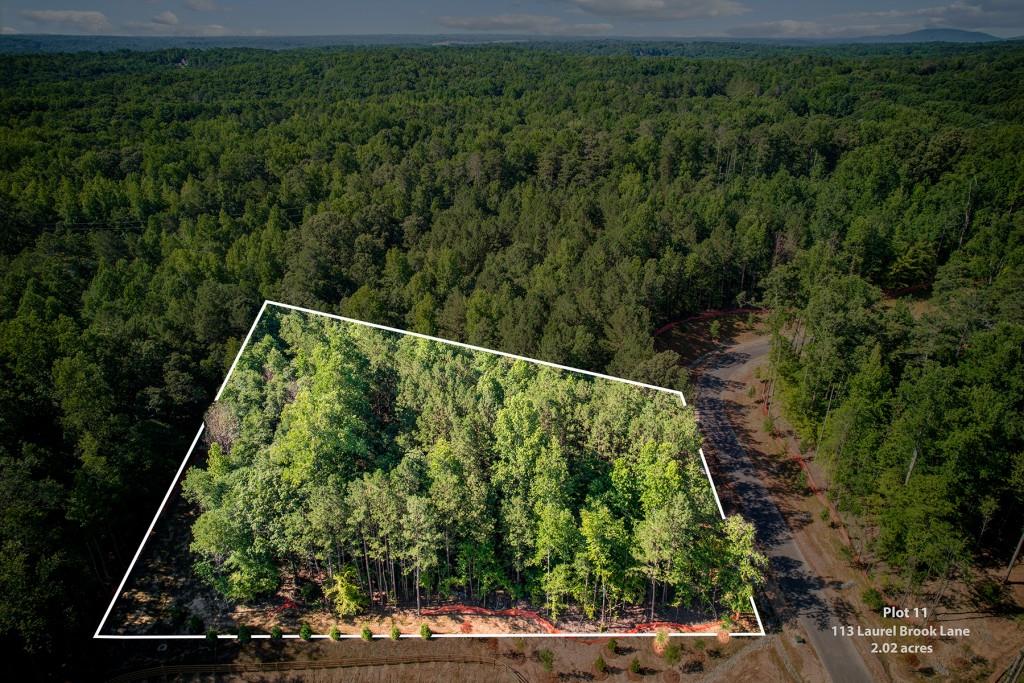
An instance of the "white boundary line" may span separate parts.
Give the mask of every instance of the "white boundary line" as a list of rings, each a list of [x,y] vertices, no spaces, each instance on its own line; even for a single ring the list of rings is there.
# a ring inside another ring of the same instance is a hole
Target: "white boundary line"
[[[178,482],[192,453],[200,438],[205,428],[205,422],[199,428],[177,472],[148,528],[146,533],[115,593],[103,616],[103,617],[94,634],[94,638],[105,637],[99,634],[121,592],[145,545],[153,531],[158,519]]]
[[[373,328],[441,343],[527,362],[595,377],[638,386],[662,392],[679,395],[686,407],[686,399],[680,391],[657,386],[623,378],[616,377],[510,353],[428,335],[359,320],[293,305],[267,300],[264,304],[297,311]]]
[[[265,312],[268,305],[427,340],[598,378],[632,385],[678,396],[684,407],[688,406],[685,396],[681,391],[510,353],[355,319],[271,300],[265,300],[241,345],[214,399],[214,404],[219,400],[242,355]],[[158,640],[205,640],[207,635],[150,635],[104,634],[100,633],[143,549],[157,521],[180,478],[205,427],[202,423],[124,576],[92,638],[99,639]],[[505,633],[433,634],[431,638],[610,638],[651,637],[654,633],[597,632],[593,633]],[[702,448],[698,448],[699,455],[721,517],[725,520],[725,514]],[[751,604],[761,632],[728,633],[730,637],[762,637],[767,635],[753,597],[750,598]],[[670,637],[717,637],[717,632],[669,632]],[[251,639],[271,639],[269,634],[252,634]],[[362,638],[357,634],[341,634],[340,639]],[[310,639],[330,639],[327,634],[313,634]],[[237,639],[236,635],[218,634],[218,639]],[[283,634],[282,639],[300,639],[298,634]],[[400,638],[421,638],[415,634],[402,634]],[[374,634],[374,639],[384,639],[390,636]]]
[[[223,382],[214,398],[214,404],[218,401],[237,365],[254,332],[266,309],[268,302],[265,300],[253,322],[236,355]]]

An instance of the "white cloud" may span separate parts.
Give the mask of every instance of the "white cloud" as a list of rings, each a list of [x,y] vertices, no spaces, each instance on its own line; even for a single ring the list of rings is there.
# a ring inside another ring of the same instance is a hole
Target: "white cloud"
[[[536,33],[550,35],[590,35],[606,33],[613,28],[609,23],[565,23],[558,17],[545,15],[525,14],[502,14],[500,15],[461,17],[444,16],[437,20],[443,27],[472,31],[486,31]]]
[[[1024,31],[1024,2],[1010,2],[1006,0],[955,0],[949,4],[903,9],[894,9],[858,12],[833,16],[817,21],[784,20],[764,22],[733,27],[726,30],[726,34],[737,37],[792,38],[840,38],[902,34],[922,29],[948,28],[989,31],[999,34],[1011,35]]]
[[[607,17],[625,17],[637,20],[671,20],[694,19],[737,15],[749,11],[747,7],[737,0],[568,0],[572,5],[589,13]]]
[[[2,26],[0,29],[0,35],[12,35],[20,33],[17,29],[7,26]]]
[[[207,12],[219,10],[219,7],[215,0],[185,0],[184,4],[188,9],[199,12]]]
[[[110,22],[102,12],[94,11],[64,10],[23,10],[18,14],[28,21],[40,27],[76,32],[97,33],[108,32],[112,28]]]
[[[152,21],[157,24],[171,26],[176,26],[179,22],[178,18],[172,11],[165,11],[153,17]]]
[[[830,38],[853,37],[877,35],[891,32],[891,27],[878,24],[843,25],[839,27],[814,21],[784,20],[762,22],[730,28],[726,31],[728,35],[741,38]]]
[[[175,23],[170,23],[166,21],[158,21],[160,14],[151,21],[139,22],[126,22],[117,33],[128,35],[186,36],[212,37],[231,36],[253,36],[268,35],[267,31],[261,29],[245,30],[238,30],[218,24],[204,24],[198,25]]]
[[[917,28],[934,27],[947,27],[967,29],[1017,27],[1024,27],[1024,3],[1005,0],[981,0],[970,2],[956,0],[949,4],[903,10],[897,9],[859,13],[853,16],[875,18],[883,20],[892,19],[917,20]]]
[[[118,33],[133,35],[181,36],[218,37],[231,35],[235,36],[244,35],[255,36],[268,34],[262,29],[242,30],[232,29],[220,24],[189,24],[181,23],[179,19],[173,12],[164,11],[147,21],[128,21],[119,27]]]

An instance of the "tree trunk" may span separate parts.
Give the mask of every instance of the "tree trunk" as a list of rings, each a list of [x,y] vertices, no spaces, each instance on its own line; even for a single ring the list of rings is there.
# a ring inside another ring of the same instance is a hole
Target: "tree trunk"
[[[918,449],[917,445],[915,445],[910,463],[905,477],[904,486],[908,485],[911,474],[918,458]]]
[[[372,576],[370,568],[366,544],[365,538],[364,536],[363,541],[364,560],[367,579],[368,593],[370,600],[371,609],[372,608],[373,598],[373,591]]]
[[[602,626],[605,622],[605,616],[607,597],[607,589],[606,580],[602,580],[602,596],[601,619]]]
[[[1024,529],[1022,529],[1022,533],[1012,557],[1007,567],[1006,577],[1004,579],[1004,583],[1009,581],[1010,575],[1024,544]]]
[[[651,578],[651,613],[650,611],[651,617],[650,619],[653,623],[655,612],[655,605],[656,587],[655,576],[652,571]]]
[[[417,611],[418,616],[421,612],[420,587],[420,569],[418,563],[415,570],[415,583]]]

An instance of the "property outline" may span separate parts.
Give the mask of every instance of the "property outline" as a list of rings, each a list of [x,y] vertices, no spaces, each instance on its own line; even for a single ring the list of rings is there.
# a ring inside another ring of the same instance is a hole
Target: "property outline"
[[[351,318],[267,299],[263,302],[230,367],[213,401],[217,403],[268,306],[272,306],[400,334],[480,352],[491,354],[597,378],[629,384],[678,396],[684,408],[688,406],[685,396],[681,391],[519,355]],[[160,640],[207,639],[207,635],[195,634],[152,635],[148,634],[101,634],[102,630],[127,581],[181,477],[206,426],[203,420],[159,507],[114,594],[93,636],[94,639]],[[534,638],[653,637],[655,633],[588,632],[584,633],[471,633],[433,634],[431,638]],[[703,450],[699,447],[698,452],[721,517],[725,520],[725,514]],[[762,637],[767,635],[755,600],[751,596],[750,601],[760,632],[729,633],[729,637]],[[717,637],[717,632],[673,632],[667,634],[672,637]],[[217,639],[238,639],[237,634],[217,634]],[[339,634],[340,639],[362,638],[361,634]],[[270,634],[251,634],[251,639],[271,639]],[[328,634],[311,634],[310,639],[330,639]],[[282,634],[282,639],[300,639],[299,634]],[[417,634],[401,634],[400,638],[422,638]],[[372,634],[375,639],[390,638],[388,634]]]

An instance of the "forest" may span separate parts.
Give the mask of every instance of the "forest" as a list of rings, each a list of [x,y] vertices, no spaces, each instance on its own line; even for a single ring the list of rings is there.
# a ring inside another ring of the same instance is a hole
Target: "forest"
[[[282,574],[303,573],[330,598],[339,617],[355,616],[372,604],[420,606],[432,596],[484,602],[499,589],[513,599],[528,598],[554,621],[570,607],[603,626],[610,614],[641,603],[650,620],[669,604],[716,620],[749,611],[754,587],[761,582],[765,558],[755,550],[753,526],[738,517],[720,518],[698,451],[695,418],[677,394],[569,372],[422,339],[271,307],[206,421],[207,465],[190,469],[183,484],[184,496],[202,511],[192,525],[191,551],[197,555],[196,573],[231,601],[250,602],[279,588]]]
[[[918,586],[975,562],[1008,562],[1024,519],[1021,414],[1024,48],[1004,45],[777,49],[707,45],[694,50],[511,46],[284,50],[222,49],[0,56],[0,435],[0,629],[7,651],[21,651],[42,667],[91,660],[86,643],[261,302],[268,298],[674,388],[686,385],[677,354],[656,344],[654,329],[694,313],[755,303],[768,307],[778,334],[773,378],[786,412],[831,466],[842,511],[868,528],[872,552]]]

